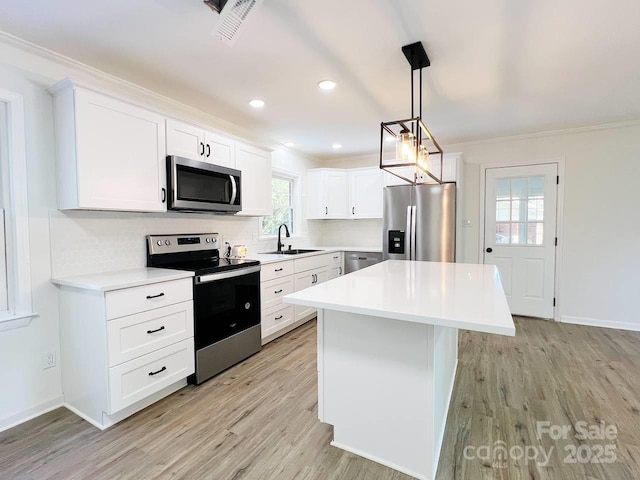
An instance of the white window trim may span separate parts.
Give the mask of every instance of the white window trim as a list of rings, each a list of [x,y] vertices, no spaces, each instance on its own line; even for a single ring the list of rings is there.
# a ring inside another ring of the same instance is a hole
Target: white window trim
[[[303,219],[301,213],[302,204],[301,199],[301,175],[297,173],[276,167],[272,167],[272,176],[284,178],[293,181],[292,203],[293,205],[293,217],[294,232],[290,238],[298,239],[304,237],[304,232],[302,232]],[[260,220],[259,227],[260,240],[272,240],[278,237],[276,235],[264,235],[262,229],[262,219]]]
[[[5,226],[6,234],[8,310],[0,312],[0,331],[26,326],[36,314],[32,309],[28,204],[24,101],[22,95],[0,89],[0,101],[6,105],[7,140],[6,157],[0,159],[5,184],[3,190],[5,206]]]

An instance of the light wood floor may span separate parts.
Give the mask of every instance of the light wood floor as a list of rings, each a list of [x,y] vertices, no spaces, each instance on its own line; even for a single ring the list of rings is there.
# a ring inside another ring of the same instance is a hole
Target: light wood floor
[[[62,408],[0,434],[0,479],[163,479],[262,480],[274,479],[331,480],[407,479],[411,478],[328,445],[332,435],[331,427],[317,421],[315,343],[314,321],[269,344],[260,353],[199,387],[188,387],[102,433]],[[640,479],[640,334],[517,318],[516,338],[461,332],[459,366],[437,480],[478,479]],[[615,423],[620,433],[614,443],[618,460],[612,464],[563,464],[565,444],[592,445],[604,442],[592,441],[536,439],[536,422],[546,420],[559,425],[571,425],[578,421]],[[503,469],[486,460],[464,458],[465,447],[490,446],[501,439],[508,446],[554,446],[548,467],[508,459]]]

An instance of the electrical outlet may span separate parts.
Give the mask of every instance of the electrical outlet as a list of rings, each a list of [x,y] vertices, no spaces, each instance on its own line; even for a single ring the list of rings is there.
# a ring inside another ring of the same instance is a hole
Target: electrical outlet
[[[50,368],[55,367],[56,363],[56,356],[54,351],[48,351],[43,354],[43,369],[47,369]]]

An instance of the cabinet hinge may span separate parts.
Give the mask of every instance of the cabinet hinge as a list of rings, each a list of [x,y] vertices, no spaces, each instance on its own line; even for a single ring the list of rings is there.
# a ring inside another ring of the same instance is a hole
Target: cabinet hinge
[[[553,303],[554,308],[556,305],[556,299],[554,296]]]
[[[560,178],[558,174],[557,179],[557,185],[559,185],[559,178]]]

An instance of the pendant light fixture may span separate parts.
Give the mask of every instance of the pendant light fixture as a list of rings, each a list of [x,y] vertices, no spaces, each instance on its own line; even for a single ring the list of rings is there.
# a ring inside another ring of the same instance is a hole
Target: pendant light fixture
[[[380,154],[380,168],[412,184],[435,183],[442,183],[442,150],[425,125],[422,120],[422,69],[431,65],[430,61],[421,42],[417,42],[401,48],[411,67],[411,118],[407,119],[381,123]],[[414,95],[415,70],[419,70],[419,99],[418,116],[414,111],[415,104]],[[431,160],[434,155],[439,159],[440,168],[434,173]]]

